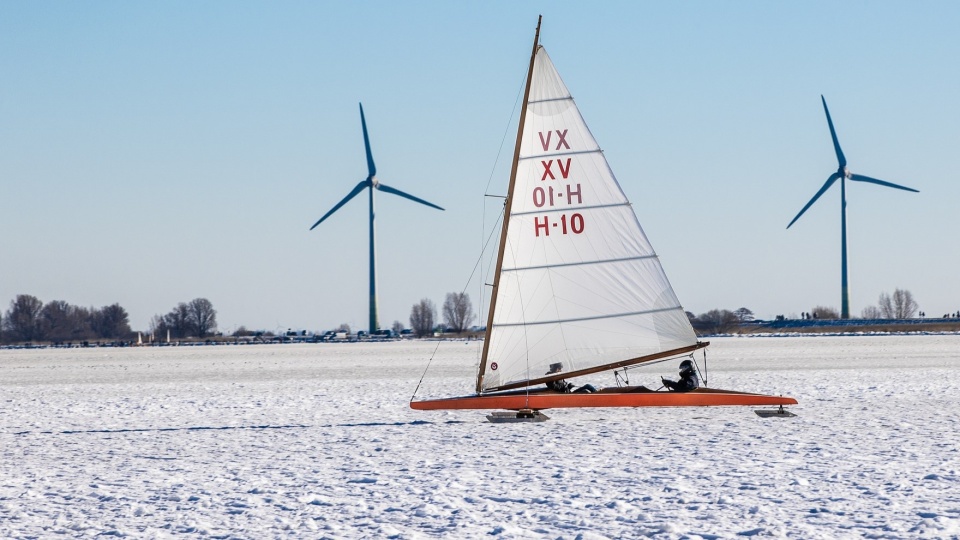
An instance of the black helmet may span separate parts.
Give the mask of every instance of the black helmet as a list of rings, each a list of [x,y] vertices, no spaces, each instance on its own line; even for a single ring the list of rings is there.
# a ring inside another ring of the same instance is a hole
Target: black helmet
[[[680,373],[682,374],[689,371],[692,372],[694,371],[694,363],[688,359],[681,362],[679,369]]]

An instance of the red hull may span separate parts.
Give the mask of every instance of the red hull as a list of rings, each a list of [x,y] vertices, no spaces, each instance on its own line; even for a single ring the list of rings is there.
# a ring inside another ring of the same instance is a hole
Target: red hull
[[[797,401],[790,397],[776,396],[703,388],[688,392],[667,392],[651,391],[642,387],[605,390],[595,393],[562,393],[548,392],[526,393],[514,392],[496,395],[468,396],[431,400],[411,401],[410,408],[418,410],[488,409],[501,409],[514,410],[527,409],[540,410],[561,408],[610,407],[679,407],[702,406],[743,406],[796,405]]]

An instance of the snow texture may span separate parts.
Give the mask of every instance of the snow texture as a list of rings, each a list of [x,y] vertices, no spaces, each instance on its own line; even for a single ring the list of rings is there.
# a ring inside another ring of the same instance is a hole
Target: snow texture
[[[407,403],[435,349],[418,398],[471,394],[479,355],[476,342],[438,342],[0,351],[0,537],[91,536],[245,538],[742,538],[958,538],[960,529],[960,335],[715,339],[708,352],[709,386],[796,396],[795,418],[760,418],[749,408],[607,409],[550,410],[547,423],[489,424],[483,411],[412,411]],[[653,385],[660,375],[676,375],[673,362],[631,371],[631,383]],[[612,375],[596,375],[577,382],[612,385]]]

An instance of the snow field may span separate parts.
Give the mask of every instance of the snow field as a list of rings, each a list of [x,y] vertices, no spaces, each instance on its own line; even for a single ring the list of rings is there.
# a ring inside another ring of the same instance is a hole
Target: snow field
[[[407,405],[430,356],[437,350],[418,397],[471,394],[478,351],[474,343],[389,343],[123,349],[0,351],[0,538],[105,535],[138,537],[309,538],[724,538],[751,537],[832,538],[960,538],[960,336],[853,336],[789,338],[719,338],[708,348],[709,383],[713,387],[792,395],[800,401],[793,419],[760,419],[748,408],[553,410],[547,423],[489,425],[482,411],[418,412]],[[660,375],[675,375],[676,365],[662,364],[631,371],[631,383],[653,385]],[[612,375],[583,378],[596,385],[613,385]]]

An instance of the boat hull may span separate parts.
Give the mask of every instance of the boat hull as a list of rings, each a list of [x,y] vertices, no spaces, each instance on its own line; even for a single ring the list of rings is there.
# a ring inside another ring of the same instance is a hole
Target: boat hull
[[[540,410],[560,408],[619,407],[677,407],[797,405],[795,398],[706,388],[685,392],[652,391],[642,387],[617,389],[605,389],[595,393],[515,392],[487,395],[478,395],[410,402],[410,408],[417,410],[493,409],[521,410],[526,409]]]

